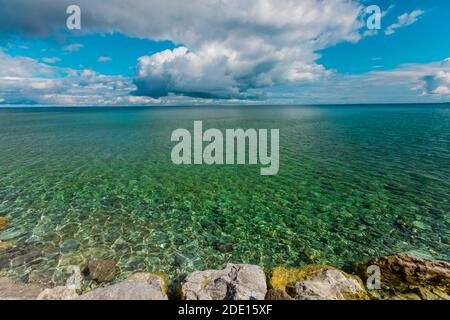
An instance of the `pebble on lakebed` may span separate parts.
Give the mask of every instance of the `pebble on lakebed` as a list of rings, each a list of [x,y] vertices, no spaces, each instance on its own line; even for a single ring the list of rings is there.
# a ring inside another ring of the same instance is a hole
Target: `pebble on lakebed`
[[[1,216],[0,217],[0,231],[1,231],[6,228],[6,227],[9,223],[9,219],[5,217]]]
[[[0,252],[3,251],[13,248],[15,246],[14,243],[6,241],[0,241]]]
[[[178,284],[178,298],[186,300],[263,300],[355,300],[378,299],[403,300],[450,300],[450,262],[424,259],[405,253],[400,253],[374,259],[364,264],[356,265],[354,269],[356,275],[350,274],[330,266],[322,265],[310,265],[300,268],[275,268],[266,275],[260,266],[245,264],[227,264],[223,270],[210,270],[191,272]],[[0,300],[13,299],[66,300],[76,299],[83,300],[168,300],[168,276],[158,273],[136,273],[123,281],[85,292],[66,286],[47,288],[38,285],[22,284],[0,276]],[[364,281],[367,277],[367,267],[371,265],[377,265],[381,271],[381,290],[366,290]],[[109,277],[112,265],[109,261],[93,265],[102,269]]]

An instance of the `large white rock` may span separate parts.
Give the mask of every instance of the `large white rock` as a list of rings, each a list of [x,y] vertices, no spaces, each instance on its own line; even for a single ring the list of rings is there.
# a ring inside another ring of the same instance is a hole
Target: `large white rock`
[[[166,300],[168,299],[166,291],[167,286],[164,279],[159,275],[148,273],[138,273],[119,283],[103,288],[97,289],[82,295],[76,298],[78,300]]]
[[[67,286],[57,286],[57,287],[46,289],[40,293],[38,297],[37,296],[37,300],[71,300],[77,297],[78,297],[78,295],[76,289],[65,287]]]
[[[227,264],[223,270],[210,270],[193,272],[187,276],[181,285],[181,295],[183,300],[264,300],[267,289],[266,279],[264,271],[259,266],[243,264]]]

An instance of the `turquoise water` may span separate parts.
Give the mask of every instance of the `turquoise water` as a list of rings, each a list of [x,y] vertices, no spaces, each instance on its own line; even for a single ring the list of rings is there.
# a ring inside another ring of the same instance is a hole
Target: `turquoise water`
[[[53,274],[63,273],[68,265],[81,264],[92,258],[113,259],[120,268],[119,279],[136,270],[165,272],[174,277],[195,270],[220,267],[227,262],[259,264],[267,269],[277,265],[296,266],[312,263],[328,263],[342,267],[380,255],[400,251],[414,251],[440,258],[450,258],[450,105],[427,105],[421,106],[226,107],[118,109],[61,108],[0,110],[0,216],[7,216],[11,221],[9,227],[0,233],[0,239],[19,246],[27,242],[39,248],[43,254],[34,260],[11,269],[0,270],[0,274],[25,279],[31,271]],[[170,159],[172,130],[179,128],[193,129],[193,120],[202,120],[204,128],[280,128],[280,170],[277,176],[260,176],[258,166],[174,166]]]

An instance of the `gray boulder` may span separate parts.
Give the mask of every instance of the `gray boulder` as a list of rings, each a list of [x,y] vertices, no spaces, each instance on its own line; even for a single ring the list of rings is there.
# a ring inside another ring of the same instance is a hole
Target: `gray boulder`
[[[259,266],[243,264],[227,264],[223,270],[210,270],[193,272],[187,276],[181,285],[181,298],[185,300],[264,300],[267,290],[266,278],[264,272]]]
[[[44,288],[36,284],[26,284],[18,283],[8,278],[0,277],[0,300],[35,300],[36,298]]]
[[[75,289],[66,287],[64,286],[57,286],[57,287],[46,289],[39,294],[36,300],[71,300],[77,297],[78,297],[77,291]]]
[[[82,295],[76,298],[78,300],[167,300],[167,286],[166,281],[163,276],[157,274],[147,273],[139,273],[134,275],[133,275],[125,280],[116,284],[103,288],[97,289]]]

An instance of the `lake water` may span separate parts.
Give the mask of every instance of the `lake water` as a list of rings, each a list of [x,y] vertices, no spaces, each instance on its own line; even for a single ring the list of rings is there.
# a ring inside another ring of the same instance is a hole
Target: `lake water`
[[[20,245],[28,243],[42,249],[42,255],[27,264],[0,271],[1,274],[24,279],[33,270],[49,274],[62,273],[67,266],[101,258],[114,260],[120,268],[120,278],[133,271],[160,271],[176,276],[195,270],[220,267],[227,262],[257,264],[269,269],[274,266],[296,266],[313,263],[327,263],[343,268],[376,256],[399,251],[413,251],[439,258],[450,258],[450,105],[386,106],[347,106],[207,107],[123,108],[37,108],[0,110],[0,216],[7,216],[11,221],[8,229],[0,232],[0,240]],[[185,166],[177,166],[171,163],[170,153],[174,144],[170,140],[171,132],[178,128],[193,129],[193,120],[203,120],[203,128],[280,128],[280,170],[277,176],[260,176],[260,166]]]

